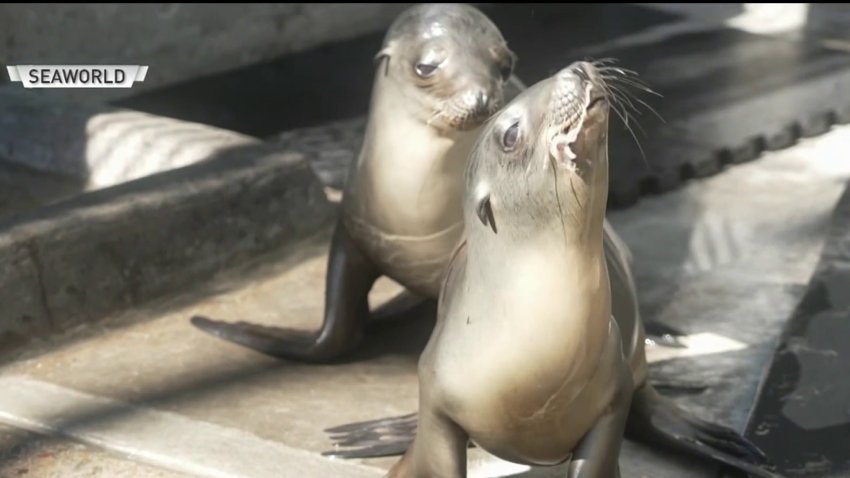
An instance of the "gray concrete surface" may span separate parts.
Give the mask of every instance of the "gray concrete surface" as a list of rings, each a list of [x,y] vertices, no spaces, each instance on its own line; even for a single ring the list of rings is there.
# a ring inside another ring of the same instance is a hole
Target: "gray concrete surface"
[[[173,468],[194,475],[228,478],[299,478],[306,476],[350,476],[354,478],[378,478],[380,470],[351,463],[334,462],[305,453],[301,450],[258,438],[251,433],[217,426],[189,419],[181,415],[136,407],[119,401],[89,395],[65,388],[20,377],[7,377],[0,380],[0,389],[5,390],[0,400],[1,415],[10,423],[36,430],[58,430],[72,437],[97,445],[115,447],[116,443],[121,443],[119,451],[146,461],[169,464]],[[80,420],[81,410],[98,410],[99,420]],[[76,410],[75,416],[69,417],[65,410]]]
[[[6,162],[0,161],[0,217],[26,212],[72,197],[84,189],[84,183],[69,177],[49,174]]]
[[[22,216],[0,220],[0,300],[4,305],[0,315],[0,343],[8,347],[23,342],[25,338],[81,323],[94,321],[105,314],[137,305],[149,299],[175,292],[175,288],[207,279],[220,271],[262,251],[297,249],[299,244],[326,229],[334,216],[334,208],[327,202],[321,186],[301,156],[276,152],[263,144],[251,144],[223,151],[204,163],[83,195]]]
[[[11,381],[24,378],[73,390],[92,398],[87,404],[55,409],[64,419],[52,428],[56,432],[138,420],[134,413],[116,415],[100,405],[103,398],[131,404],[134,410],[170,412],[196,422],[249,433],[264,440],[303,450],[313,458],[330,444],[322,429],[342,423],[410,412],[416,408],[417,384],[414,365],[432,324],[433,310],[424,308],[374,327],[362,352],[348,363],[326,366],[306,366],[275,360],[207,336],[192,328],[187,319],[196,312],[225,319],[274,323],[307,329],[319,326],[327,242],[317,240],[293,257],[256,257],[217,280],[215,295],[188,287],[169,301],[134,310],[92,326],[80,327],[6,356],[0,376]],[[648,199],[633,208],[611,214],[611,219],[633,250],[643,313],[686,330],[695,340],[682,357],[668,349],[652,348],[652,376],[706,381],[711,388],[703,394],[675,396],[679,403],[702,416],[741,430],[763,369],[772,351],[782,323],[791,313],[816,263],[833,206],[850,175],[845,146],[850,139],[850,128],[844,127],[752,163],[739,166],[670,194]],[[624,478],[713,478],[713,467],[628,441],[621,457]],[[564,469],[526,469],[501,463],[475,452],[470,459],[477,476],[555,477]],[[179,455],[140,454],[154,445],[136,450],[136,458],[180,470]],[[100,446],[123,451],[127,442],[120,434],[100,434]],[[372,296],[376,304],[392,296],[398,286],[384,280]],[[354,460],[384,470],[395,459]],[[15,421],[26,419],[26,410],[18,409]],[[719,354],[718,342],[734,345]],[[153,425],[145,433],[167,433]],[[279,456],[257,457],[277,464]]]
[[[178,82],[239,67],[384,28],[409,4],[198,4],[161,3],[132,5],[112,4],[0,4],[0,59],[7,64],[129,64],[150,65],[146,80],[130,89],[62,90],[64,96],[92,98],[104,101]]]
[[[46,437],[17,428],[6,426],[0,426],[0,476],[7,478],[98,478],[102,477],[117,478],[187,478],[191,476],[143,464],[117,456],[112,453],[82,444],[74,440],[58,437]]]

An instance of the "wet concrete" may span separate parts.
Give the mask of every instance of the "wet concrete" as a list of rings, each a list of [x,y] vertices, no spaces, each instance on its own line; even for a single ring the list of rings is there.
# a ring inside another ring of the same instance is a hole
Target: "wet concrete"
[[[747,428],[750,438],[769,453],[778,457],[778,471],[791,477],[836,478],[850,475],[850,458],[846,443],[850,436],[850,382],[843,378],[850,353],[848,342],[850,335],[850,243],[850,182],[848,188],[834,214],[832,226],[817,271],[811,280],[805,294],[785,328],[778,348],[760,389],[759,399]]]
[[[279,361],[215,339],[191,327],[187,318],[197,313],[228,320],[248,320],[308,329],[319,326],[325,264],[326,241],[318,241],[287,262],[261,258],[243,265],[244,276],[232,275],[220,294],[193,299],[190,288],[172,303],[130,313],[44,342],[3,367],[0,374],[29,377],[92,394],[178,414],[193,420],[238,430],[317,455],[331,444],[322,429],[343,423],[406,413],[417,409],[416,361],[432,325],[434,308],[424,307],[399,319],[374,326],[363,349],[348,362],[325,366],[308,366]],[[711,333],[745,344],[744,349],[722,354],[699,353],[688,358],[668,358],[652,365],[653,377],[706,381],[710,388],[702,394],[675,396],[678,402],[701,416],[742,430],[762,371],[775,347],[781,324],[787,320],[817,262],[832,209],[850,172],[842,153],[850,132],[845,128],[758,161],[735,168],[668,195],[651,198],[629,210],[613,212],[610,219],[633,250],[643,313],[694,334]],[[621,457],[624,477],[683,478],[715,476],[712,466],[628,441]],[[478,471],[471,475],[557,476],[558,469],[518,471],[485,460],[475,453],[470,457]],[[94,423],[108,413],[94,408],[83,414],[68,413],[68,422]],[[391,297],[398,289],[386,280],[374,293],[374,304]],[[386,470],[394,458],[361,461]],[[485,465],[501,471],[487,475]],[[650,359],[662,356],[651,349]]]

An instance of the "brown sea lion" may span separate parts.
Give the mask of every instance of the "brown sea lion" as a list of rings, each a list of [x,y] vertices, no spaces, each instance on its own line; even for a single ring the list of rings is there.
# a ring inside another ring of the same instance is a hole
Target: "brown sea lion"
[[[496,26],[479,9],[463,4],[424,4],[404,11],[390,27],[378,55],[364,144],[348,178],[330,249],[327,272],[324,320],[320,332],[313,334],[280,327],[268,327],[244,322],[228,323],[197,316],[192,318],[193,324],[209,333],[271,355],[296,361],[327,362],[352,350],[360,343],[370,310],[367,297],[375,281],[383,274],[421,297],[436,299],[446,266],[462,235],[463,170],[481,124],[503,104],[503,97],[519,90],[510,82],[516,58]]]
[[[362,448],[353,452],[337,451],[326,454],[340,456],[373,456],[405,452],[388,474],[390,478],[465,478],[467,447],[471,443],[504,460],[534,466],[554,466],[569,460],[570,478],[618,478],[618,460],[623,434],[721,462],[764,478],[776,476],[760,466],[765,456],[735,431],[694,418],[662,396],[648,383],[641,319],[635,298],[628,251],[605,220],[608,184],[608,118],[612,69],[587,62],[577,62],[526,90],[487,122],[473,150],[465,176],[464,242],[456,249],[442,285],[436,326],[419,362],[419,413],[414,415],[329,429],[343,444]]]

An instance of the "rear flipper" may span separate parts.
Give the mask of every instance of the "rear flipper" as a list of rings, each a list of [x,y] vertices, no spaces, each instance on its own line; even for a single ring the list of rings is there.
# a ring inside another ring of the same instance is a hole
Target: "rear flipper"
[[[413,441],[417,426],[417,413],[410,414],[347,424],[331,428],[325,430],[334,442],[335,450],[323,452],[322,455],[343,458],[364,458],[403,455]],[[355,447],[340,450],[336,447]]]
[[[755,477],[780,478],[768,469],[765,456],[756,446],[731,429],[707,422],[691,415],[675,405],[672,401],[658,394],[652,386],[646,385],[635,392],[626,429],[626,437],[650,444],[660,444],[669,449],[684,452],[720,463],[748,473]]]
[[[324,363],[331,361],[352,350],[360,343],[369,314],[368,294],[379,273],[377,269],[359,250],[342,223],[338,222],[333,235],[328,262],[326,285],[325,316],[321,331],[313,334],[287,328],[266,326],[244,322],[234,323],[221,322],[200,316],[192,317],[191,322],[200,329],[218,337],[275,357],[298,361]]]
[[[647,338],[660,345],[675,348],[687,348],[682,339],[686,334],[675,328],[660,322],[652,321],[645,321],[644,327]]]
[[[625,428],[628,417],[633,386],[631,372],[624,364],[621,368],[620,379],[616,392],[610,405],[589,431],[580,441],[573,452],[569,467],[568,478],[620,478],[619,457]]]
[[[694,381],[675,379],[659,379],[655,378],[650,380],[650,382],[654,388],[658,391],[670,394],[698,394],[703,393],[708,388],[708,384],[703,381]]]

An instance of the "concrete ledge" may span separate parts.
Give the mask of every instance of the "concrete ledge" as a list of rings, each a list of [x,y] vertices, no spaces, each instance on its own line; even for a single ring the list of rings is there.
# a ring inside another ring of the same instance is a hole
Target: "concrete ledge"
[[[107,187],[160,172],[197,163],[230,148],[259,143],[256,138],[211,126],[133,111],[114,108],[96,103],[70,99],[54,92],[27,90],[15,85],[0,88],[0,101],[4,111],[0,118],[0,158],[42,171],[70,176],[85,181],[88,189]]]
[[[329,226],[335,211],[302,155],[278,153],[269,146],[258,142],[229,148],[204,162],[82,195],[28,215],[0,220],[0,339],[61,329],[180,289],[185,284],[203,279],[250,256],[280,247],[293,246]]]
[[[381,469],[346,461],[328,459],[313,453],[261,438],[249,432],[191,419],[185,416],[81,392],[22,376],[0,377],[4,393],[0,400],[0,422],[41,433],[65,435],[89,444],[119,453],[145,463],[203,478],[291,478],[314,477],[376,478],[384,474]]]

